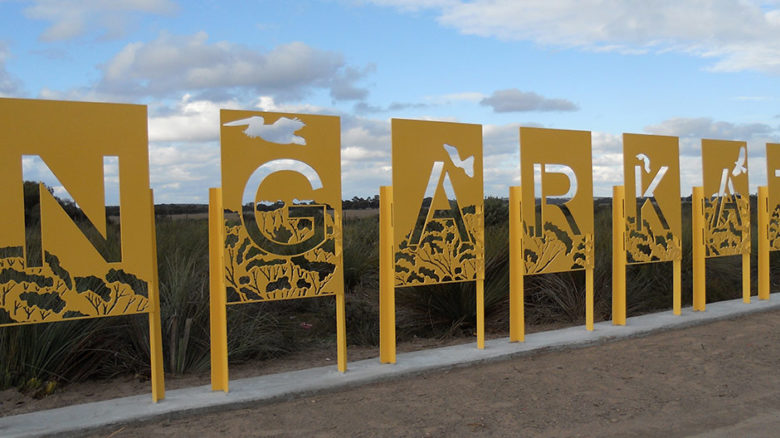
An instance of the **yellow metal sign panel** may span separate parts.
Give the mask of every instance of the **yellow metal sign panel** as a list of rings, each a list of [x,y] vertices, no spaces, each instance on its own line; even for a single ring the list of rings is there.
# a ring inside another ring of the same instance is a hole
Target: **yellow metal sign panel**
[[[266,301],[332,295],[343,291],[340,152],[340,121],[338,117],[313,115],[221,110],[222,186],[225,215],[225,281],[228,303]]]
[[[482,130],[480,125],[392,119],[393,217],[395,256],[395,286],[407,286],[476,280],[484,277]]]
[[[590,132],[520,127],[520,150],[522,183],[523,259],[526,274],[537,274],[585,269],[592,266],[593,202],[591,143]]]
[[[146,107],[134,105],[0,99],[0,177],[3,189],[0,195],[0,326],[149,312],[149,292],[153,278],[152,214],[149,187]],[[103,169],[118,165],[118,187],[119,215],[109,219],[105,203],[107,186],[115,187]],[[23,183],[32,167],[58,182],[57,198],[43,183]]]
[[[768,237],[770,250],[780,250],[780,144],[776,143],[767,143],[766,148],[768,199],[769,227]]]
[[[702,144],[702,152],[704,205],[704,244],[706,248],[706,257],[724,256],[741,254],[750,251],[750,219],[747,150],[746,142],[703,139]]]
[[[672,261],[681,257],[681,249],[679,245],[681,233],[681,213],[679,151],[678,141],[676,137],[630,134],[623,134],[623,152],[625,191],[626,259],[628,264],[662,261]]]

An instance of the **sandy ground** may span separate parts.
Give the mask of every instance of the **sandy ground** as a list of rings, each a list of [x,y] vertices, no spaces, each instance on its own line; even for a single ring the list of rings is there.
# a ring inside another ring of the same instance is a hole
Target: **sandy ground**
[[[421,436],[583,436],[775,436],[780,423],[780,311],[775,311],[576,350],[546,352],[513,360],[438,372],[244,409],[112,428],[90,435],[96,437],[209,436]]]

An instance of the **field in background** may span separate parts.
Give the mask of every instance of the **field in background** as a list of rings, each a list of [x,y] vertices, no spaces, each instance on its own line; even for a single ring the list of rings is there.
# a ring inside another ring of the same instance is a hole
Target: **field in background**
[[[126,375],[148,375],[148,329],[146,316],[129,316],[4,328],[0,329],[0,388],[17,387],[30,394],[43,396],[70,382]],[[158,256],[165,369],[168,374],[183,375],[209,370],[208,226],[204,211],[177,211],[169,206],[156,206],[157,218]],[[335,348],[335,300],[328,298],[237,305],[228,307],[228,334],[231,365],[282,356],[311,348]],[[378,342],[378,209],[371,208],[344,210],[344,253],[348,343],[354,346],[376,346]],[[396,289],[398,341],[473,339],[476,321],[474,283],[459,283]],[[584,324],[585,308],[584,271],[526,277],[525,286],[526,323],[530,332],[542,327]],[[508,208],[505,199],[487,198],[485,202],[486,252],[485,316],[489,337],[502,335],[508,332]],[[629,266],[627,274],[628,316],[672,308],[671,262]],[[599,200],[595,208],[595,321],[611,318],[611,203]],[[707,297],[709,302],[741,297],[740,260],[739,256],[707,260]],[[690,203],[683,203],[683,304],[691,304]],[[780,281],[780,269],[774,269],[772,288]],[[754,294],[756,273],[754,255],[752,273]],[[773,254],[773,267],[778,261]]]

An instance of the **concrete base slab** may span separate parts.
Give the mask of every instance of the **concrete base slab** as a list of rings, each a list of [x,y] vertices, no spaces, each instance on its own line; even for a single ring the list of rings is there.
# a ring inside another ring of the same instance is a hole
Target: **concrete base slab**
[[[626,326],[613,326],[610,321],[595,324],[592,333],[580,326],[527,335],[524,343],[510,343],[507,337],[486,342],[485,350],[476,349],[476,343],[398,354],[396,364],[380,364],[378,358],[349,363],[347,373],[338,372],[335,365],[231,381],[229,393],[211,391],[210,385],[167,391],[165,399],[155,404],[149,394],[76,405],[0,418],[0,437],[14,437],[80,435],[90,430],[126,423],[176,417],[220,410],[231,409],[349,387],[426,372],[507,359],[549,349],[579,348],[594,344],[641,336],[656,332],[682,328],[767,310],[780,309],[780,293],[775,293],[770,300],[758,300],[754,296],[750,304],[743,303],[741,299],[708,304],[705,312],[695,312],[686,307],[678,317],[669,311],[628,318]]]

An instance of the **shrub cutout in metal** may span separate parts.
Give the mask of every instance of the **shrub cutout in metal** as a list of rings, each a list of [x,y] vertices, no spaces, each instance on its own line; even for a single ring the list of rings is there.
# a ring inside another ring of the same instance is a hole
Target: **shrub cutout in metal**
[[[222,171],[225,232],[225,283],[228,303],[263,301],[333,295],[342,289],[340,153],[339,118],[331,116],[297,115],[224,110],[221,114]]]
[[[393,166],[393,213],[395,252],[395,286],[399,287],[483,279],[484,248],[483,232],[482,134],[480,125],[392,119]]]
[[[631,134],[623,134],[623,144],[624,176],[626,191],[625,210],[626,236],[626,259],[629,264],[638,263],[672,261],[681,257],[681,249],[679,245],[681,233],[681,217],[678,139],[673,137]]]
[[[153,243],[148,167],[146,107],[131,105],[0,99],[0,178],[5,189],[0,192],[0,203],[3,207],[0,216],[0,326],[83,318],[145,313],[150,311],[150,284],[153,280]],[[120,214],[110,222],[107,214],[106,189],[116,185],[109,183],[103,168],[116,164],[121,179],[115,201],[120,205]],[[22,181],[42,178],[56,188],[57,198],[44,184]]]
[[[769,250],[780,250],[780,144],[776,143],[766,143],[766,150],[767,172],[768,199],[769,225],[768,231]]]
[[[702,140],[703,187],[705,199],[704,207],[705,231],[704,242],[707,257],[734,255],[742,254],[750,251],[750,220],[749,193],[746,143],[737,141],[713,140]]]
[[[522,180],[522,199],[527,200],[522,205],[523,239],[523,261],[527,275],[584,269],[593,265],[592,247],[593,221],[592,170],[590,132],[520,127],[521,176]]]

